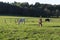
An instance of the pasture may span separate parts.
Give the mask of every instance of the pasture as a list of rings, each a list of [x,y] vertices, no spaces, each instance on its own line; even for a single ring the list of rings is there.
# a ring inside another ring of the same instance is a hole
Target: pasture
[[[47,18],[42,18],[43,20],[43,26],[41,28],[38,24],[38,22],[39,18],[37,17],[24,17],[23,18],[27,19],[25,21],[27,22],[25,24],[21,23],[22,24],[17,24],[17,20],[21,18],[23,17],[17,17],[9,16],[0,16],[0,40],[60,40],[60,18],[49,18],[52,20],[49,22],[45,22],[45,19]]]

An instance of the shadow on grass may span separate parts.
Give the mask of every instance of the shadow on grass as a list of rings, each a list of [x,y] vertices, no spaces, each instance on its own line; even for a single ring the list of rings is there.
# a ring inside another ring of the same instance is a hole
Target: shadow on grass
[[[60,27],[60,26],[49,26],[52,27]]]
[[[38,24],[27,24],[30,26],[38,26]]]

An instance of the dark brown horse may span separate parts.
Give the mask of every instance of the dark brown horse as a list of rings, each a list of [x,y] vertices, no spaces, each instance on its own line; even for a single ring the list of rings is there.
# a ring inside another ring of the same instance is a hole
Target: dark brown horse
[[[39,19],[39,25],[43,26],[42,25],[42,19]]]

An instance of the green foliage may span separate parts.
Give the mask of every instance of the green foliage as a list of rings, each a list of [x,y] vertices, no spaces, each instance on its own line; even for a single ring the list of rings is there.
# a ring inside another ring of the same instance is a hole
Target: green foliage
[[[45,17],[57,17],[57,19],[60,15],[60,5],[56,5],[46,4],[41,4],[38,2],[37,2],[34,4],[30,4],[27,2],[22,3],[18,2],[17,3],[16,1],[12,3],[8,3],[0,2],[0,15],[4,15],[7,16],[5,15],[14,16],[25,16],[38,17],[40,16]]]

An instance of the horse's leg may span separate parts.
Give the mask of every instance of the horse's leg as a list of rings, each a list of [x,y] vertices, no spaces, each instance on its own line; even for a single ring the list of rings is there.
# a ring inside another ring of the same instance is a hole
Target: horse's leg
[[[40,24],[42,28],[42,23],[40,23]]]
[[[20,24],[20,22],[17,23]]]

